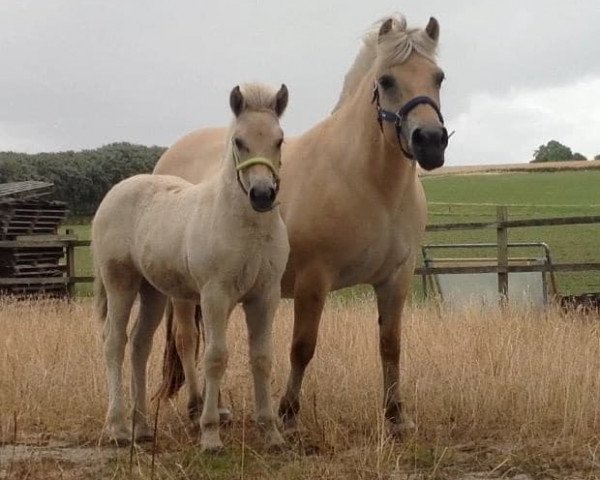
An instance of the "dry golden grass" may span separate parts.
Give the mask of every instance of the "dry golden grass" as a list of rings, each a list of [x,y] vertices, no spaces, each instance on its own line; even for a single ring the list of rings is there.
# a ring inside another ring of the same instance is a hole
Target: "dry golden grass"
[[[202,457],[185,428],[185,395],[161,407],[155,478],[409,478],[458,478],[466,472],[483,471],[510,477],[520,472],[564,478],[568,475],[593,478],[600,475],[597,462],[600,425],[600,336],[598,318],[548,311],[480,311],[446,312],[433,307],[409,307],[403,320],[402,389],[406,410],[418,424],[416,432],[399,445],[386,438],[381,419],[381,384],[375,307],[371,301],[331,300],[324,314],[316,357],[311,364],[304,386],[301,419],[305,432],[292,443],[291,452],[278,456],[266,454],[250,420],[253,407],[246,344],[246,332],[239,310],[234,313],[229,329],[230,362],[224,385],[225,398],[233,407],[236,421],[224,434],[228,453],[219,459]],[[129,450],[122,450],[100,461],[112,447],[100,447],[106,396],[99,324],[92,320],[91,302],[0,302],[0,446],[0,478],[54,478],[49,472],[62,472],[57,478],[93,477],[86,472],[95,456],[85,456],[85,465],[70,456],[43,458],[36,463],[14,454],[15,419],[17,444],[41,445],[60,441],[62,446],[97,448],[98,461],[93,478],[150,478],[151,457],[147,451],[135,449],[133,471],[129,471]],[[279,312],[275,334],[274,394],[281,396],[288,368],[287,358],[292,320],[291,303],[284,302]],[[164,335],[160,329],[149,368],[150,392],[156,389],[160,373],[160,358]]]

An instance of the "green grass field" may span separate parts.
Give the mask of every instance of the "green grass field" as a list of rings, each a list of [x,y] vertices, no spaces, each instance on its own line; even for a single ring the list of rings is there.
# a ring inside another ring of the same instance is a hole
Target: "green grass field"
[[[450,223],[495,220],[497,205],[507,205],[510,218],[536,218],[583,215],[600,215],[600,171],[563,171],[559,172],[432,176],[422,178],[429,204],[429,223]],[[509,231],[509,241],[536,241],[549,243],[553,256],[555,262],[596,261],[600,260],[600,225],[541,227],[513,229]],[[565,293],[600,292],[600,272],[583,273],[562,273],[557,276],[559,289]],[[428,233],[425,243],[495,242],[495,229]],[[91,259],[87,248],[78,248],[76,254],[77,272],[81,275],[92,275]],[[67,225],[82,239],[89,239],[89,223]],[[88,294],[91,290],[90,285],[80,285],[77,290],[82,294]],[[415,290],[420,297],[420,280],[415,280]],[[462,252],[466,256],[475,256],[482,252],[466,252]]]
[[[462,175],[427,177],[423,179],[429,205],[429,223],[450,223],[495,220],[497,205],[507,205],[510,219],[590,215],[600,215],[600,171],[565,171],[561,172],[492,174],[482,175]],[[600,225],[521,228],[509,230],[509,242],[522,242],[526,241],[545,242],[549,245],[555,262],[599,261]],[[557,275],[559,290],[566,293],[600,292],[600,272],[583,273],[563,273]],[[495,242],[496,233],[493,229],[485,230],[434,232],[427,234],[426,243]],[[462,252],[467,256],[476,255],[476,252]]]

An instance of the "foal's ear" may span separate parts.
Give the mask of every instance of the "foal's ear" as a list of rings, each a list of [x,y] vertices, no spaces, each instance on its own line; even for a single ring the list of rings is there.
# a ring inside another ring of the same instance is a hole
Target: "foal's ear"
[[[277,116],[277,117],[281,117],[284,112],[286,108],[288,103],[289,93],[286,85],[282,84],[280,88],[275,97],[273,105],[273,109]]]
[[[425,29],[425,30],[428,35],[433,41],[437,42],[439,38],[440,29],[438,21],[433,17],[430,17],[429,21]]]
[[[232,90],[230,94],[230,106],[233,113],[237,118],[241,114],[245,107],[245,101],[242,93],[239,86],[235,86]]]
[[[394,19],[393,18],[389,18],[383,22],[380,27],[378,35],[378,39],[381,40],[381,38],[391,31],[393,24]]]

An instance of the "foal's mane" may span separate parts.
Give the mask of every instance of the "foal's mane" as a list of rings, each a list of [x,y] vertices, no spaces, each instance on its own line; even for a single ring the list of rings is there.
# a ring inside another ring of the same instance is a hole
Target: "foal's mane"
[[[240,89],[243,95],[245,104],[245,109],[253,111],[271,111],[275,115],[273,108],[277,91],[271,87],[258,83],[246,83],[240,85]]]
[[[352,95],[357,89],[364,76],[368,73],[376,59],[382,64],[391,65],[405,62],[414,51],[435,62],[436,56],[437,42],[430,38],[428,34],[422,29],[414,28],[407,28],[407,22],[405,16],[399,13],[379,19],[363,37],[363,45],[350,69],[345,76],[342,92],[332,113],[338,110],[346,99]],[[384,35],[381,42],[378,41],[378,35],[381,25],[392,17],[392,29]]]

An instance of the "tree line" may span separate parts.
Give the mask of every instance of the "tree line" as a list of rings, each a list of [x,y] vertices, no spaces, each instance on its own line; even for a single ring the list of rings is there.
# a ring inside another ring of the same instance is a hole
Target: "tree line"
[[[130,176],[140,173],[150,173],[165,149],[165,147],[136,145],[128,143],[114,143],[90,150],[31,154],[12,152],[0,152],[0,183],[33,180],[52,182],[55,186],[55,199],[65,201],[72,215],[92,215],[106,193],[113,185]]]
[[[580,153],[571,151],[571,148],[555,140],[550,140],[547,144],[539,146],[534,152],[533,158],[530,163],[558,162],[569,161],[575,161],[588,160],[585,156]],[[600,153],[594,157],[594,160],[600,160]]]

